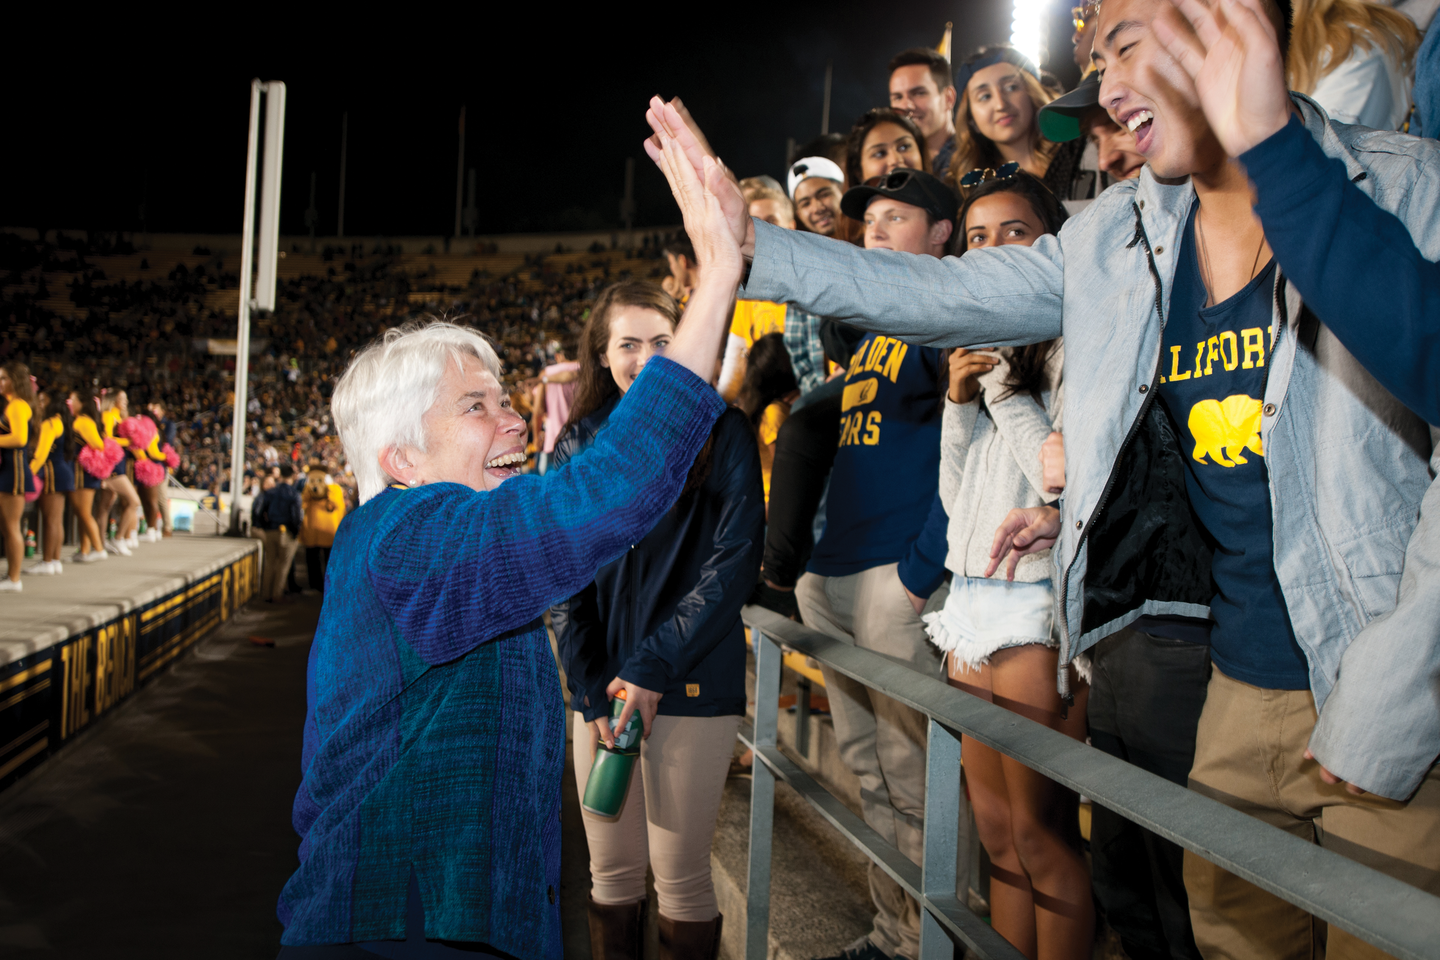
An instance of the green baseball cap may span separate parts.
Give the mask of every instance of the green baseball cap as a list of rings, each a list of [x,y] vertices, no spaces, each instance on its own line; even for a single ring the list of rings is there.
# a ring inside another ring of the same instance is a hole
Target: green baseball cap
[[[1081,119],[1086,112],[1099,104],[1100,77],[1098,70],[1092,70],[1075,89],[1044,106],[1039,112],[1039,125],[1041,133],[1047,140],[1058,143],[1073,140],[1081,136]]]

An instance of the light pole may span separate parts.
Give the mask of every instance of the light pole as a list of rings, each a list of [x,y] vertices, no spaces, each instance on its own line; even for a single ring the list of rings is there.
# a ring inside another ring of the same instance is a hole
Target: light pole
[[[230,534],[238,535],[240,525],[239,502],[245,465],[245,437],[248,420],[247,413],[248,364],[250,333],[250,315],[252,308],[273,310],[275,302],[279,215],[280,179],[282,169],[285,84],[278,81],[263,83],[257,78],[251,83],[251,105],[248,137],[240,272],[238,298],[237,340],[232,435],[230,493]],[[266,96],[264,175],[261,194],[259,282],[252,294],[255,238],[255,202],[260,122],[260,105],[262,93]]]

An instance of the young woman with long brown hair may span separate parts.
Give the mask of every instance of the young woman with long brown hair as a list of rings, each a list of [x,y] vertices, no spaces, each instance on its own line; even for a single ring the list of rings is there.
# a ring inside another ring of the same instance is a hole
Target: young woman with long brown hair
[[[551,611],[575,720],[576,783],[583,798],[598,742],[613,744],[610,701],[623,693],[626,704],[615,725],[621,730],[634,710],[642,717],[646,737],[620,814],[612,822],[585,812],[593,885],[589,909],[593,957],[639,959],[643,946],[647,867],[653,869],[659,909],[661,958],[714,957],[722,927],[709,862],[716,817],[744,703],[745,645],[740,610],[757,580],[763,531],[763,508],[758,454],[753,431],[742,412],[732,407],[722,415],[690,469],[679,502],[626,554],[602,568],[584,590]],[[596,300],[579,345],[580,374],[569,420],[555,450],[551,472],[561,470],[597,436],[648,360],[666,351],[681,317],[678,304],[654,283],[631,280],[609,287]]]
[[[1058,340],[1019,347],[980,351],[952,349],[941,439],[940,494],[948,518],[946,566],[954,575],[944,609],[924,617],[930,638],[946,655],[946,676],[951,685],[1081,740],[1085,735],[1087,685],[1072,675],[1073,704],[1067,710],[1057,691],[1058,646],[1049,553],[1025,558],[1011,579],[986,576],[993,531],[1013,508],[1037,506],[1048,500],[1039,453],[1049,434],[1060,427],[1062,349]],[[1075,794],[968,736],[961,739],[964,770],[980,838],[991,859],[991,914],[993,927],[1022,953],[1045,960],[1077,960],[1090,957],[1094,922],[1089,874],[1078,846]],[[985,247],[1033,244],[1041,235],[1057,233],[1066,216],[1056,198],[1036,179],[1024,172],[976,184],[960,214],[960,255]]]
[[[946,179],[963,197],[968,191],[961,181],[975,169],[996,169],[1011,161],[1039,180],[1044,178],[1057,146],[1041,136],[1037,112],[1055,97],[1040,84],[1038,71],[1028,59],[1006,43],[983,47],[958,67],[956,88],[959,93],[956,117],[955,148]]]

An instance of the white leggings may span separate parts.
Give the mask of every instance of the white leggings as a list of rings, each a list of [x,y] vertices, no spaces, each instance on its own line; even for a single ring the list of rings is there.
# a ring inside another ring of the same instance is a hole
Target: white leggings
[[[711,876],[710,854],[717,815],[736,738],[740,717],[674,717],[660,715],[653,720],[651,737],[644,742],[620,818],[612,822],[583,813],[589,847],[594,901],[603,904],[625,904],[645,898],[647,866],[653,868],[659,913],[673,921],[710,922],[719,914]],[[576,712],[574,736],[576,777],[579,794],[583,797],[597,741],[594,727]]]

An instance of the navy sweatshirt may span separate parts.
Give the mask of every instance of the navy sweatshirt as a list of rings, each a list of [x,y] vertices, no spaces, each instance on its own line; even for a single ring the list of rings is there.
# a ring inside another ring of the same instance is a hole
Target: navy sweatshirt
[[[915,346],[872,332],[857,345],[844,380],[839,443],[827,498],[825,530],[811,557],[808,569],[821,576],[845,576],[898,561],[900,581],[918,595],[929,595],[944,576],[944,550],[925,550],[919,539],[938,494],[941,420],[941,350]]]
[[[1343,163],[1325,155],[1298,117],[1292,115],[1285,127],[1240,157],[1259,197],[1255,209],[1277,261],[1315,315],[1389,392],[1429,423],[1440,425],[1440,267],[1420,254],[1405,226],[1348,180]]]

